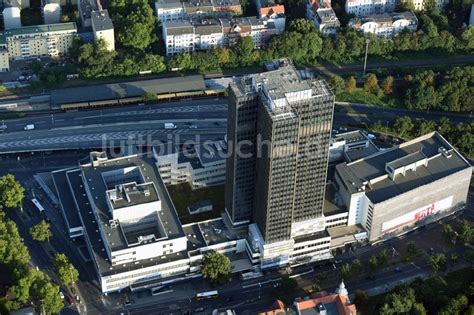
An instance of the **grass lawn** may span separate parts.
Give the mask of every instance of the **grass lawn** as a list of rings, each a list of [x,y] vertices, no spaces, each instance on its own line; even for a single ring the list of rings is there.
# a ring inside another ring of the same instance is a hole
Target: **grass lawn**
[[[392,96],[387,96],[385,95],[380,98],[373,94],[368,92],[361,88],[358,88],[352,92],[345,91],[340,94],[336,96],[336,101],[343,102],[360,103],[373,105],[377,106],[398,107],[403,107],[403,105],[396,97]]]
[[[220,216],[220,214],[224,209],[224,198],[225,190],[224,185],[205,187],[193,190],[187,182],[179,185],[171,185],[167,186],[168,191],[178,213],[180,219],[183,224],[215,218]],[[191,215],[189,213],[187,209],[188,206],[203,200],[211,200],[213,205],[213,211]]]

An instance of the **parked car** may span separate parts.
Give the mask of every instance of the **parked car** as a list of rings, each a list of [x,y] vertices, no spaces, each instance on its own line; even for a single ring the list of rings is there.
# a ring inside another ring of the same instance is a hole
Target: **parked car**
[[[61,299],[64,300],[65,296],[63,292],[61,290],[59,293]]]
[[[70,295],[66,295],[66,300],[69,305],[73,305],[74,304],[74,300],[73,299]]]

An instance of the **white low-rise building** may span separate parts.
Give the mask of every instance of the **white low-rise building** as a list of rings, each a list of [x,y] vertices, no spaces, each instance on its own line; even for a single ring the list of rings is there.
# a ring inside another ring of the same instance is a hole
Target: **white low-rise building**
[[[345,10],[347,14],[353,14],[357,17],[362,16],[366,16],[374,14],[380,14],[386,12],[391,12],[395,9],[397,2],[396,0],[347,0],[345,6]]]
[[[348,24],[351,27],[364,33],[371,33],[381,37],[390,38],[397,35],[404,30],[412,31],[416,31],[418,26],[418,21],[416,15],[411,12],[407,11],[406,12],[392,13],[377,14],[364,17],[351,19]]]
[[[318,30],[322,33],[328,35],[334,35],[337,31],[340,26],[340,22],[330,4],[331,3],[320,1],[314,0],[310,0],[306,2],[306,15],[307,19],[313,21],[316,28]]]
[[[223,17],[229,17],[233,15],[242,15],[242,8],[239,0],[193,0],[189,1],[173,0],[159,0],[155,2],[155,10],[158,20],[162,23],[166,23],[169,21],[176,21],[184,19],[197,18],[205,18],[212,17],[216,18]]]
[[[194,188],[203,187],[213,185],[221,185],[225,183],[226,166],[225,165],[226,161],[225,157],[227,150],[227,144],[223,141],[217,141],[205,144],[189,146],[181,149],[175,147],[167,148],[164,146],[156,146],[153,148],[154,154],[163,182],[168,185],[172,185],[187,182]]]
[[[217,19],[181,20],[175,21],[171,21],[164,23],[162,28],[163,36],[166,46],[166,51],[167,55],[171,55],[200,50],[206,50],[217,47],[233,47],[239,38],[249,36],[252,38],[256,48],[262,48],[270,37],[279,33],[273,21],[266,19],[259,19],[255,17],[242,17],[244,18],[225,19],[227,18]]]
[[[111,51],[115,50],[115,46],[114,27],[111,18],[110,18],[107,10],[101,10],[99,11],[93,11],[91,15],[91,23],[95,41],[101,39],[105,41],[107,50]]]

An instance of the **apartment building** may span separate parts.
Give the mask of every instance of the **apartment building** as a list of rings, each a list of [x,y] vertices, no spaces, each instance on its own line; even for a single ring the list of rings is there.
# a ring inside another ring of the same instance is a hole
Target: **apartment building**
[[[345,6],[345,10],[347,14],[354,14],[356,17],[372,15],[373,14],[381,14],[387,12],[393,12],[399,0],[347,0]]]
[[[109,16],[108,10],[102,10],[98,11],[93,11],[91,14],[91,23],[95,41],[101,39],[105,41],[107,50],[111,51],[115,50],[114,26],[110,17]]]
[[[418,26],[418,20],[415,14],[409,11],[404,12],[376,14],[358,18],[354,18],[349,21],[348,25],[353,28],[364,33],[371,33],[381,37],[390,38],[394,37],[404,30],[416,31]]]
[[[334,11],[331,7],[331,3],[328,1],[310,0],[306,2],[306,15],[307,19],[313,21],[315,26],[317,30],[326,35],[336,35],[337,30],[340,26],[340,22],[337,17]]]
[[[6,43],[6,39],[4,35],[0,33],[0,72],[6,72],[10,70],[9,61],[9,57],[7,45]]]
[[[229,17],[233,15],[238,15],[242,14],[242,8],[239,0],[193,0],[189,1],[171,0],[159,0],[155,2],[155,10],[158,20],[162,23],[166,23],[170,21],[177,21],[182,19],[199,18],[205,18],[212,17],[216,18],[225,17]]]
[[[425,0],[412,0],[416,11],[422,11],[427,9],[425,4]],[[448,0],[436,0],[435,3],[436,8],[440,10],[443,10],[446,4],[450,3],[449,2]]]
[[[75,23],[71,22],[72,23],[67,23],[43,25],[31,26],[6,30],[3,35],[5,38],[7,48],[10,59],[24,59],[48,56],[51,57],[56,57],[67,53],[72,44],[74,36],[77,34],[77,28]]]
[[[237,42],[239,38],[250,36],[257,48],[263,47],[270,37],[278,33],[274,23],[263,19],[258,19],[255,17],[242,17],[244,18],[225,19],[203,19],[170,21],[163,24],[163,37],[166,44],[166,49],[167,55],[172,55],[185,52],[190,52],[198,50],[206,50],[217,47],[232,47]]]
[[[272,6],[267,6],[261,7],[258,11],[258,17],[263,20],[271,22],[273,22],[277,30],[277,34],[280,34],[284,32],[286,26],[286,22],[285,7],[282,5],[270,5]]]

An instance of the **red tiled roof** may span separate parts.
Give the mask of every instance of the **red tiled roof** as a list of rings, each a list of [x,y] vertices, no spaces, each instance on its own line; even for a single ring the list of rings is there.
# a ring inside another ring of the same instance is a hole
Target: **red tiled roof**
[[[274,304],[271,306],[269,310],[263,311],[258,314],[260,315],[276,315],[282,312],[285,312],[286,310],[286,305],[280,300],[276,300]]]
[[[276,5],[274,6],[268,7],[264,7],[260,9],[260,14],[262,17],[265,16],[271,16],[274,14],[283,14],[285,13],[285,9],[283,5]]]

